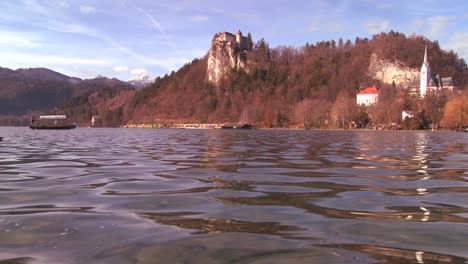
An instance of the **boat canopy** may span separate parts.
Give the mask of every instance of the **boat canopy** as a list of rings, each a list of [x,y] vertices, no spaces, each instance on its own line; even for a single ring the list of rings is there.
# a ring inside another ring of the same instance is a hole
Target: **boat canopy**
[[[41,114],[40,119],[67,119],[66,115],[42,115]]]

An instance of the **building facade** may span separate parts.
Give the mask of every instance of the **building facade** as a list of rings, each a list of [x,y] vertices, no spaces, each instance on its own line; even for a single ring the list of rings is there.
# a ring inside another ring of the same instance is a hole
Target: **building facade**
[[[248,49],[247,43],[248,43],[247,39],[248,38],[243,36],[241,31],[239,29],[235,35],[229,32],[221,32],[215,35],[215,40],[221,43],[225,43],[231,46],[237,46],[242,50]]]
[[[378,102],[378,96],[379,92],[378,90],[374,85],[373,87],[369,87],[361,91],[357,94],[356,99],[358,105],[361,106],[361,105],[368,106],[375,104]]]

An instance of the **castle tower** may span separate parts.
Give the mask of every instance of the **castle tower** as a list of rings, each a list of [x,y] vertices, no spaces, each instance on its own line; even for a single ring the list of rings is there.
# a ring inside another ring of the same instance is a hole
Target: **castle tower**
[[[425,47],[424,58],[424,60],[421,68],[420,79],[420,96],[423,97],[424,97],[427,91],[427,87],[431,77],[430,65],[427,59],[427,44]]]
[[[239,29],[236,34],[236,42],[237,42],[239,47],[242,48],[243,43],[242,42],[243,36],[242,38],[242,33]]]

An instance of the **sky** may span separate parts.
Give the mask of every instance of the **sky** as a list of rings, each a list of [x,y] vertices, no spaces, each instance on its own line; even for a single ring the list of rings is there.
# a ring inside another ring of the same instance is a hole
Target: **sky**
[[[239,28],[245,36],[250,31],[254,43],[262,38],[272,47],[280,46],[291,46],[300,47],[308,43],[314,44],[318,41],[363,38],[392,30],[409,35],[414,34],[426,36],[431,41],[437,40],[443,49],[452,50],[468,62],[468,5],[465,0],[297,0],[237,0],[233,1],[213,0],[15,0],[0,0],[0,66],[11,69],[45,67],[67,75],[82,78],[92,78],[98,75],[126,80],[134,76],[145,74],[155,78],[176,70],[196,58],[201,58],[207,54],[214,34],[225,31],[236,33]]]

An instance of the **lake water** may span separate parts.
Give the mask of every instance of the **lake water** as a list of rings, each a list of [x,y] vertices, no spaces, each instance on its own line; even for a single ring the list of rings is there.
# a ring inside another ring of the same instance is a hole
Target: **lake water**
[[[419,131],[303,131],[128,129],[101,129],[83,128],[67,131],[35,131],[24,128],[0,127],[0,134],[4,139],[0,144],[0,263],[358,263],[468,263],[468,133],[450,133]]]

